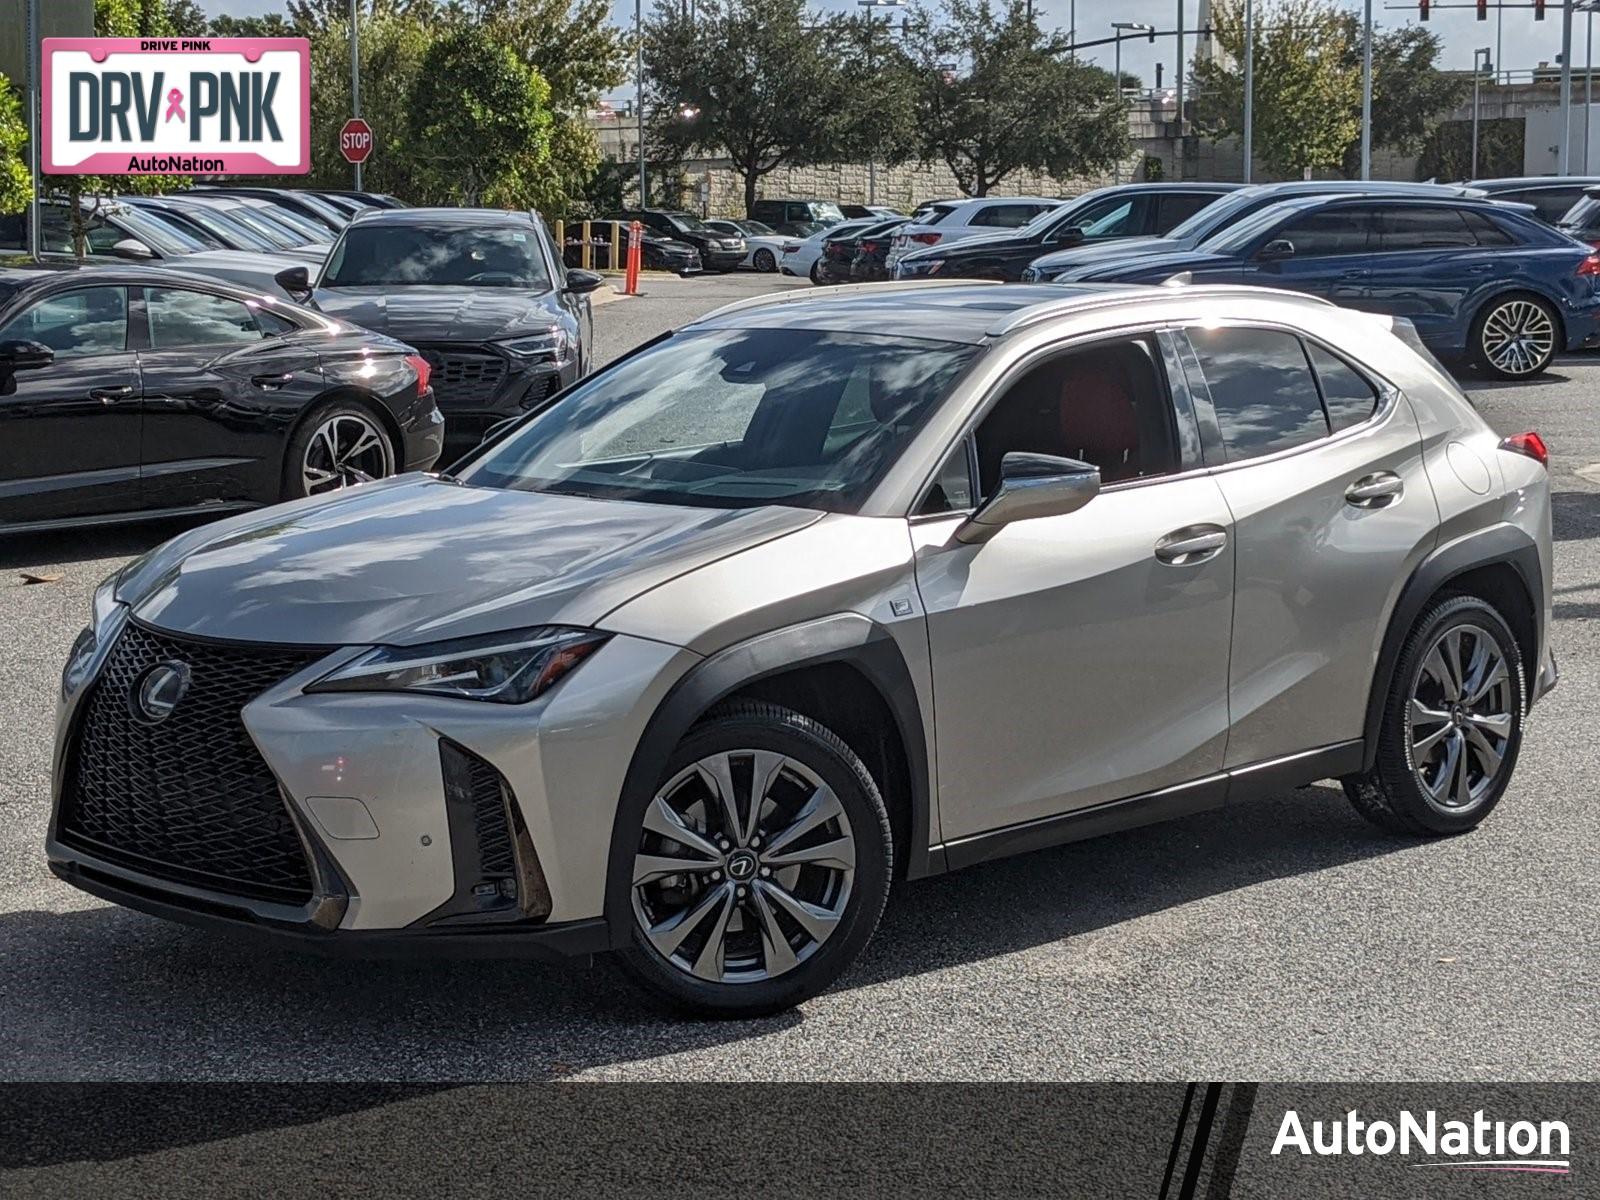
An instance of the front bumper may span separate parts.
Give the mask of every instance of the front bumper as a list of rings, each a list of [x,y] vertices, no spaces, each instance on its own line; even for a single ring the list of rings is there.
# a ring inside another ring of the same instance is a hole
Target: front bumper
[[[417,347],[433,368],[433,390],[444,419],[443,445],[440,462],[447,465],[478,445],[489,428],[503,420],[538,407],[557,392],[577,380],[581,355],[574,349],[563,362],[544,357],[523,358],[509,353],[492,343],[419,343]]]
[[[723,272],[734,271],[742,265],[746,257],[746,251],[702,248],[700,252],[701,264],[708,270]]]
[[[310,693],[303,687],[361,649],[332,650],[232,711],[278,786],[285,814],[304,852],[311,884],[298,898],[263,897],[227,879],[198,874],[174,856],[86,837],[64,800],[81,760],[85,701],[101,683],[126,689],[126,678],[106,669],[112,648],[128,621],[126,608],[117,610],[84,682],[63,695],[58,721],[54,800],[45,848],[55,875],[94,895],[188,924],[273,936],[325,953],[566,956],[591,954],[613,945],[605,914],[605,889],[617,802],[638,740],[660,700],[699,656],[664,644],[617,635],[549,693],[525,705],[503,705],[412,694]],[[484,887],[487,842],[452,783],[447,753],[460,751],[484,766],[505,785],[494,800],[518,860],[518,887],[509,902]],[[161,805],[183,822],[194,814],[176,809],[183,782],[167,787],[158,779],[132,806]],[[188,740],[183,771],[206,772],[206,752]]]

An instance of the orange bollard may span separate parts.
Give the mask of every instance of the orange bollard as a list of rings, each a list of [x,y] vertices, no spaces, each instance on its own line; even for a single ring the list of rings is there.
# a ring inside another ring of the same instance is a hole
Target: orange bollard
[[[640,222],[632,221],[629,226],[628,253],[624,295],[638,295],[638,278],[640,269],[642,250],[642,227]]]

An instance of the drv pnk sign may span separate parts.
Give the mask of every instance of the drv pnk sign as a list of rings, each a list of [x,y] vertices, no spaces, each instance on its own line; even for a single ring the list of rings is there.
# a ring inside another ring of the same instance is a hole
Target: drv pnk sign
[[[309,40],[302,38],[201,38],[195,39],[45,38],[42,45],[43,170],[55,174],[303,174],[310,170],[309,105]]]

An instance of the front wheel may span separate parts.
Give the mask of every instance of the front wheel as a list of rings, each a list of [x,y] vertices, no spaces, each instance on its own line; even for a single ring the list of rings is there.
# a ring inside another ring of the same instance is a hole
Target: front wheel
[[[713,714],[684,737],[640,821],[630,883],[633,930],[621,964],[649,990],[681,1007],[716,1016],[747,1017],[783,1011],[821,992],[847,968],[870,939],[884,907],[891,875],[892,845],[888,818],[878,787],[858,757],[829,729],[796,712],[768,703],[737,703]]]
[[[1492,300],[1473,324],[1472,351],[1477,364],[1488,373],[1500,379],[1524,379],[1543,373],[1557,354],[1559,322],[1552,308],[1541,299],[1525,294],[1515,294]]]
[[[288,445],[282,491],[284,500],[326,493],[393,475],[396,469],[395,447],[379,419],[364,406],[352,402],[336,401],[319,406],[303,421]]]
[[[1374,770],[1342,780],[1348,797],[1361,815],[1389,831],[1415,835],[1461,834],[1475,827],[1496,807],[1511,779],[1520,747],[1526,696],[1521,650],[1505,621],[1491,605],[1474,596],[1455,596],[1433,605],[1417,622],[1399,657],[1385,704]]]

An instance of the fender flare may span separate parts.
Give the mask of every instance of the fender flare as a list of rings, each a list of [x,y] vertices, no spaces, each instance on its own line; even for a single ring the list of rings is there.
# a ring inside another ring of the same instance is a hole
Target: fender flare
[[[1529,534],[1513,525],[1499,524],[1470,534],[1437,548],[1414,569],[1392,610],[1373,675],[1364,722],[1363,773],[1374,768],[1383,713],[1403,645],[1428,601],[1452,579],[1477,568],[1503,563],[1512,566],[1526,591],[1535,616],[1536,634],[1541,634],[1543,575],[1537,544]],[[1537,671],[1537,663],[1525,664],[1530,688]]]
[[[885,627],[859,613],[840,613],[766,633],[716,652],[689,670],[664,696],[639,739],[625,776],[607,860],[605,914],[613,948],[626,945],[632,933],[631,866],[635,850],[634,834],[674,749],[699,718],[719,701],[745,686],[790,670],[833,663],[847,664],[860,672],[879,693],[893,716],[905,751],[910,791],[910,842],[907,859],[907,877],[917,878],[944,870],[928,847],[931,795],[928,749],[914,682],[900,649]]]

